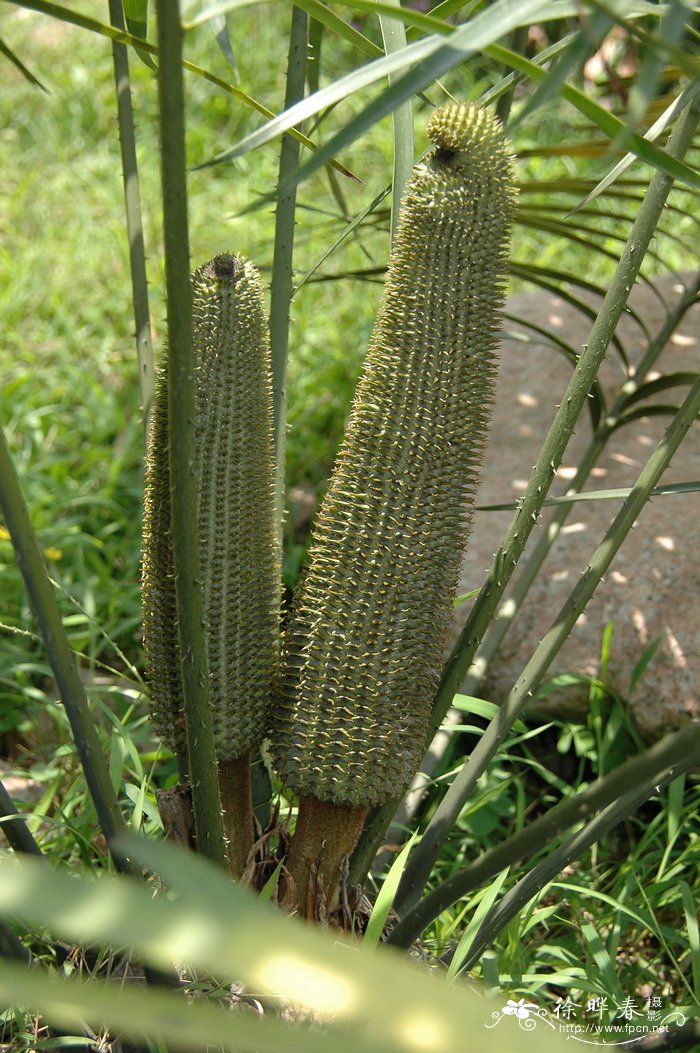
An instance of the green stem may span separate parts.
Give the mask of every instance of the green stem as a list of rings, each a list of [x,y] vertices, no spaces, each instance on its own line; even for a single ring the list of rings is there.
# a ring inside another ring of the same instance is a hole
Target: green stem
[[[19,815],[16,807],[4,784],[0,781],[0,828],[14,852],[24,854],[36,856],[43,859],[44,855],[28,827],[23,817]]]
[[[506,127],[515,93],[515,79],[509,85],[507,90],[499,97],[496,108],[497,115],[504,127]],[[510,49],[518,54],[524,54],[527,47],[529,32],[529,25],[517,26],[512,32],[510,40]]]
[[[287,366],[289,346],[289,323],[290,307],[293,291],[293,258],[296,197],[296,185],[280,191],[289,181],[288,177],[297,167],[300,149],[299,143],[288,134],[281,140],[271,286],[270,326],[273,384],[273,406],[276,466],[275,487],[278,519],[281,534],[285,502],[287,391]],[[308,32],[308,15],[299,6],[293,6],[289,45],[285,105],[285,110],[303,97],[306,79]]]
[[[141,218],[141,207],[129,68],[128,53],[125,45],[113,38],[112,43],[113,61],[125,199],[126,224],[129,247],[133,305],[136,334],[139,378],[144,426],[147,426],[154,389],[154,368],[143,228]],[[120,30],[125,29],[121,0],[109,0],[110,21],[113,27]]]
[[[494,616],[508,582],[529,538],[595,378],[605,356],[673,184],[673,179],[656,170],[631,230],[610,287],[591,331],[588,344],[581,355],[543,445],[524,496],[445,668],[433,707],[433,727],[441,723],[473,660],[480,641]],[[488,762],[507,732],[505,713],[502,708],[496,720],[486,732],[459,775],[433,818],[430,838],[422,840],[406,868],[397,899],[397,909],[406,909],[416,902],[427,879],[436,853],[454,824],[454,801],[460,796],[469,794],[483,768],[478,766]],[[681,158],[690,144],[700,113],[695,103],[680,118],[668,144],[668,153]]]
[[[391,211],[391,237],[393,242],[400,211],[400,207],[404,192],[412,171],[414,160],[414,146],[412,102],[408,101],[395,109],[392,114],[394,150]],[[379,21],[386,55],[405,49],[407,41],[405,25],[400,20],[384,14],[379,14]],[[401,4],[400,0],[388,0],[400,10]],[[389,84],[396,80],[396,75],[390,75]]]
[[[125,855],[121,846],[128,830],[113,788],[103,749],[89,705],[75,656],[71,649],[49,577],[32,528],[3,432],[0,427],[0,506],[15,549],[16,557],[69,723],[89,792],[114,865],[119,872],[138,877],[142,877],[142,868]],[[178,978],[144,967],[148,984],[178,986]],[[36,854],[29,846],[27,839],[22,838],[26,850]]]
[[[188,233],[182,44],[183,36],[178,4],[172,0],[159,0],[156,4],[160,61],[158,72],[168,337],[168,417],[178,425],[170,429],[169,459],[171,479],[173,560],[182,662],[184,707],[188,750],[188,758],[198,850],[209,858],[225,866],[226,856],[223,822],[216,770],[213,727],[211,716],[198,541],[193,525],[197,523],[197,490],[194,424],[195,408],[192,301]]]
[[[569,828],[611,804],[632,787],[637,786],[653,772],[653,777],[684,760],[688,751],[687,730],[674,733],[637,756],[628,759],[612,772],[597,780],[585,790],[561,802],[501,844],[488,851],[443,882],[408,911],[390,934],[388,942],[400,948],[408,948],[426,927],[445,910],[507,868],[529,858]]]
[[[118,805],[94,719],[90,712],[84,686],[79,674],[75,655],[71,649],[49,577],[30,521],[4,435],[0,429],[0,506],[15,549],[16,556],[69,722],[90,793],[96,809],[98,820],[117,868],[124,872],[132,872],[132,866],[114,847],[115,839],[126,834],[127,827]]]
[[[0,919],[0,958],[20,961],[29,966],[34,964],[31,954],[20,940],[6,921]]]

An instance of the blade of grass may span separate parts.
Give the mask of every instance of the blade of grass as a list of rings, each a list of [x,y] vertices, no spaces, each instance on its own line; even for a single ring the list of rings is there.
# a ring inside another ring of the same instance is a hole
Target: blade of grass
[[[363,946],[375,946],[379,943],[392,907],[395,895],[409,855],[418,835],[417,830],[407,842],[393,863],[383,882],[373,906],[372,912],[363,937]]]
[[[686,881],[683,880],[679,882],[687,928],[692,975],[692,983],[696,998],[700,998],[700,931],[698,921],[698,909],[693,892]]]
[[[10,861],[0,869],[0,893],[4,909],[25,917],[33,924],[46,924],[62,938],[127,945],[157,963],[175,958],[212,975],[250,984],[250,989],[290,1000],[310,1009],[315,1019],[309,1028],[299,1021],[284,1024],[271,1013],[260,1020],[251,1014],[225,1012],[220,1005],[206,1006],[207,1019],[221,1022],[214,1034],[205,1028],[205,1016],[195,1012],[201,1006],[155,994],[151,1005],[158,1006],[157,1026],[170,1027],[175,1047],[205,1048],[209,1040],[226,1048],[280,1051],[355,1053],[358,1048],[376,1053],[416,1053],[415,1033],[428,1034],[431,1053],[448,1053],[459,1048],[462,1037],[482,1025],[485,1013],[483,1002],[475,994],[436,982],[423,971],[380,948],[367,949],[282,916],[202,858],[174,846],[131,837],[127,849],[145,867],[162,878],[169,892],[156,895],[145,884],[107,876],[91,880],[27,861],[20,867]],[[56,1012],[75,989],[66,981],[54,989]],[[482,1045],[484,1053],[498,1053],[502,1039],[487,1032]],[[513,1034],[509,1042],[515,1053],[527,1053],[530,1038]],[[103,1001],[91,1019],[117,1019]],[[130,988],[112,983],[106,986],[117,1000]],[[2,1000],[8,998],[7,970],[3,967],[0,982]],[[239,1029],[239,1019],[261,1025],[253,1031]],[[544,1036],[543,1051],[560,1048]],[[97,981],[90,985],[104,997],[105,993]],[[144,1017],[137,1018],[143,1035]],[[34,1001],[36,993],[20,1002]],[[126,1016],[126,1002],[119,1011]]]
[[[391,192],[391,186],[387,186],[363,209],[355,217],[340,233],[335,239],[321,254],[299,280],[294,290],[293,296],[300,290],[302,286],[311,280],[316,272],[323,264],[358,227],[368,215],[375,211]]]
[[[678,955],[670,944],[664,930],[666,926],[657,923],[655,927],[655,934],[661,946],[671,962],[673,962],[679,974],[681,983],[687,991],[691,1000],[697,1001],[697,995],[683,967],[678,960]],[[639,879],[639,876],[635,874],[635,881],[639,894],[645,905],[649,914],[654,915],[654,909],[649,897],[649,891]],[[672,1049],[687,1048],[684,1044],[677,1045],[675,1040]],[[670,934],[675,944],[677,934],[674,929]]]
[[[120,8],[123,8],[123,16],[126,20],[126,26],[129,32],[136,37],[147,40],[148,22],[148,0],[121,0]],[[155,70],[156,66],[149,52],[137,44],[135,50],[142,62],[151,70]],[[116,28],[123,29],[124,27],[121,17],[116,21],[111,9],[113,0],[110,0],[110,22]],[[122,16],[122,9],[118,14]]]
[[[505,841],[491,849],[444,881],[407,911],[389,935],[389,943],[401,948],[408,948],[427,925],[451,905],[470,893],[505,868],[528,859],[572,827],[613,803],[628,787],[636,785],[651,773],[661,772],[683,760],[689,749],[700,748],[700,731],[695,732],[689,745],[686,730],[671,734],[639,755],[628,759],[617,768],[578,793],[560,802]]]
[[[656,147],[638,133],[628,132],[625,140],[629,145],[631,150],[637,157],[673,178],[696,188],[700,188],[700,176],[695,170],[668,151]],[[570,103],[602,131],[614,143],[620,134],[625,133],[625,125],[620,119],[573,85],[565,84],[561,87],[561,97]],[[535,81],[541,81],[548,75],[539,65],[499,44],[493,44],[485,50],[486,54],[522,72]]]
[[[657,171],[653,175],[604,301],[545,440],[519,508],[508,529],[484,584],[446,664],[433,706],[432,731],[440,725],[473,660],[479,644],[495,613],[514,569],[532,531],[591,387],[607,351],[671,189],[672,181],[666,174]],[[420,894],[440,847],[452,828],[467,796],[491,754],[490,736],[486,735],[479,743],[483,756],[472,757],[455,781],[433,817],[406,871],[400,902],[404,908],[413,903]],[[378,838],[388,823],[398,802],[389,802],[383,809],[381,818],[372,816],[358,847],[357,865],[374,855],[371,837]],[[674,130],[668,148],[675,154],[683,156],[691,141],[700,115],[700,108],[695,106],[686,111]]]
[[[623,142],[631,130],[639,124],[658,91],[657,84],[665,63],[665,54],[657,47],[646,49],[639,71],[630,88],[625,117],[626,130],[622,134]],[[670,0],[665,6],[658,28],[658,36],[666,45],[677,46],[682,36],[686,20],[690,13],[688,7],[678,0]]]
[[[309,48],[307,77],[308,91],[314,92],[318,90],[320,85],[320,74],[325,28],[322,23],[312,18],[309,27]]]
[[[235,80],[239,81],[239,73],[234,51],[231,42],[226,19],[225,14],[221,12],[213,12],[210,17],[212,23],[212,27],[216,42],[221,52],[230,66]],[[210,9],[215,8],[215,0],[205,0],[206,6]]]
[[[659,882],[663,879],[668,861],[671,856],[674,844],[682,829],[683,817],[683,802],[686,781],[685,777],[681,777],[669,786],[667,801],[667,833],[664,851],[657,873],[657,878]]]
[[[382,49],[358,30],[349,24],[327,6],[319,0],[300,0],[297,6],[303,9],[313,19],[340,38],[351,44],[354,48],[370,58],[377,58],[383,55]]]
[[[144,425],[147,429],[154,387],[154,367],[143,227],[141,219],[141,207],[134,120],[132,105],[128,55],[126,47],[116,40],[112,40],[112,47],[125,201],[127,238],[128,236],[132,289],[132,296],[137,348],[138,369]],[[109,0],[110,21],[115,28],[124,29],[121,0]]]
[[[563,272],[530,264],[522,265],[515,261],[511,261],[509,268],[510,273],[559,297],[568,303],[594,323],[597,316],[596,310],[584,300],[567,289],[566,285],[569,280],[582,289],[594,293],[603,301],[605,289],[583,279],[573,277]],[[615,332],[611,337],[611,341],[619,353],[625,368],[629,363],[628,356],[621,340]],[[634,320],[640,320],[638,315]]]
[[[617,1004],[622,1004],[624,995],[620,981],[613,962],[607,949],[604,945],[598,932],[594,925],[588,921],[582,921],[581,926],[581,932],[585,938],[588,951],[593,957],[597,971],[605,983],[606,990],[613,993]]]
[[[0,38],[0,54],[2,54],[13,64],[29,83],[39,88],[47,94],[50,94],[49,90],[38,79],[24,64],[6,43]]]
[[[562,56],[553,65],[511,123],[511,129],[515,128],[548,102],[557,96],[573,72],[582,66],[591,53],[597,49],[610,28],[612,21],[608,15],[596,11],[590,20],[582,19],[580,28]],[[521,49],[515,49],[517,53],[521,53]]]
[[[497,98],[496,113],[505,128],[508,124],[511,110],[514,99],[517,80],[514,76],[505,87],[503,91],[494,91],[490,98]],[[520,25],[513,30],[510,37],[510,48],[519,53],[523,52],[527,49],[530,27],[526,25]],[[486,99],[481,104],[486,105]]]
[[[435,16],[435,12],[428,14],[409,8],[400,8],[398,12],[389,11],[394,5],[393,0],[383,3],[368,0],[364,3],[359,0],[357,3],[343,3],[343,6],[350,7],[380,16],[390,14],[395,18],[399,18],[403,24],[429,33],[450,30],[454,27]],[[324,23],[327,27],[357,46],[356,30],[344,21],[320,0],[301,0],[300,4],[310,16]],[[218,14],[255,1],[256,0],[229,0],[216,5],[213,12]],[[198,25],[212,17],[210,13],[204,12],[185,24],[187,28]],[[371,47],[376,47],[366,37],[364,38]],[[465,6],[462,2],[458,6]]]
[[[614,5],[610,5],[600,0],[586,0],[588,6],[605,13],[637,43],[642,51],[665,55],[668,61],[673,63],[692,78],[697,78],[700,68],[700,62],[692,50],[667,40],[659,31],[651,32],[646,29],[643,22],[638,19],[629,11],[626,16]],[[667,4],[643,4],[644,12],[657,20],[663,18],[669,9]],[[689,32],[693,32],[692,16],[685,22]]]
[[[192,305],[188,230],[182,50],[183,35],[178,6],[169,0],[156,0],[159,51],[158,94],[159,99],[168,344],[168,418],[178,425],[169,428],[170,445],[169,458],[171,479],[173,560],[182,662],[184,708],[188,750],[188,763],[198,850],[212,860],[224,866],[226,858],[223,822],[216,768],[212,713],[209,701],[207,660],[197,530],[198,502],[194,452],[195,404]]]
[[[195,1004],[170,994],[93,980],[88,983],[74,976],[69,979],[36,970],[21,969],[6,962],[0,962],[0,989],[4,1003],[35,1006],[49,1021],[55,1021],[63,1027],[79,1027],[83,1021],[90,1021],[95,1029],[102,1030],[107,1020],[114,1029],[138,1044],[137,1049],[163,1049],[162,1041],[171,1042],[174,1048],[200,1053],[203,1049],[214,1048],[230,1050],[234,1041],[237,1048],[276,1053],[283,1049],[293,1053],[324,1053],[329,1039],[320,1031],[314,1033],[307,1027],[292,1028],[268,1015],[263,1019],[250,1012],[224,1013],[220,1007],[202,998]],[[349,1039],[340,1039],[339,1053],[351,1053],[358,1047]],[[373,1044],[371,1053],[384,1053],[383,1047]]]
[[[130,33],[140,38],[147,39],[148,21],[148,0],[120,0],[120,6],[123,10],[123,16],[126,20],[126,24]],[[110,8],[110,19],[113,25],[117,28],[124,28],[123,25],[117,23],[112,17],[112,13]]]
[[[461,970],[463,962],[467,958],[471,945],[485,918],[493,906],[508,875],[509,871],[506,867],[491,883],[485,890],[471,918],[458,943],[449,966],[446,978],[448,982],[454,981]]]
[[[632,494],[632,487],[621,487],[602,490],[568,494],[553,498],[547,498],[543,503],[543,507],[567,505],[582,502],[605,500],[625,500]],[[665,484],[653,488],[650,496],[654,497],[685,493],[694,493],[700,491],[700,481],[688,481],[683,483]],[[519,502],[507,502],[499,504],[476,506],[478,511],[500,511],[517,509]],[[652,408],[644,407],[644,415],[648,415]]]

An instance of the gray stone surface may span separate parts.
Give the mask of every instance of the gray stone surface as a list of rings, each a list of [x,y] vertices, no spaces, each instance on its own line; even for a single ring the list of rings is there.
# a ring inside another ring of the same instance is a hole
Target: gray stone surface
[[[700,557],[700,493],[657,497],[647,506],[547,675],[568,672],[598,675],[602,636],[608,622],[614,624],[607,682],[625,700],[641,733],[650,740],[679,725],[684,715],[700,719]],[[525,343],[515,337],[520,327],[508,320],[502,353],[498,393],[478,499],[479,505],[512,501],[523,493],[539,449],[571,373],[571,366],[544,339]],[[620,506],[618,499],[575,504],[541,574],[523,605],[479,693],[497,703],[503,700],[569,593]],[[648,416],[614,433],[584,489],[630,486],[668,425],[668,417]],[[591,323],[561,299],[547,294],[519,294],[509,300],[508,312],[528,319],[579,348],[587,341]],[[513,512],[476,512],[473,533],[462,576],[461,592],[479,588]],[[697,304],[686,316],[660,357],[657,372],[700,370],[700,308]],[[700,478],[700,428],[696,425],[689,433],[661,482],[680,482]],[[584,417],[569,446],[551,494],[563,494],[592,432],[589,416]],[[656,294],[643,285],[635,287],[631,302],[652,334],[661,326],[664,314]],[[625,365],[611,347],[600,378],[609,401],[626,377]],[[585,713],[587,690],[584,686],[562,690],[547,699],[565,713]],[[632,363],[638,361],[647,345],[639,325],[626,316],[620,326]],[[631,694],[629,688],[633,669],[647,648],[657,640],[661,642],[640,683]],[[676,388],[657,395],[658,402],[679,404],[687,389]],[[664,281],[659,286],[669,303],[678,295],[678,282]],[[527,549],[547,527],[551,512],[546,510]],[[457,622],[464,621],[470,602],[459,608]]]

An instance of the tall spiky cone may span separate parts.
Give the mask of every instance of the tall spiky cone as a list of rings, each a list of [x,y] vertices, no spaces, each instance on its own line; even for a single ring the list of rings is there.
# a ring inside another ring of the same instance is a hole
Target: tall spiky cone
[[[241,256],[220,255],[192,274],[196,397],[196,467],[198,482],[198,508],[192,510],[192,527],[199,539],[211,703],[222,799],[234,868],[240,871],[254,834],[247,771],[249,752],[259,745],[267,731],[279,656],[280,552],[275,516],[271,364],[262,282],[256,268]],[[186,747],[172,555],[167,376],[164,370],[158,378],[146,462],[144,511],[143,630],[152,719],[158,734],[184,759]]]
[[[509,231],[516,199],[512,156],[498,120],[472,104],[456,104],[434,111],[426,129],[435,149],[414,170],[405,195],[377,323],[328,490],[316,522],[294,614],[285,639],[280,709],[275,722],[274,753],[283,782],[301,796],[298,834],[288,860],[307,910],[304,872],[326,845],[320,876],[332,884],[331,872],[359,833],[368,807],[397,795],[412,779],[425,746],[432,699],[437,685],[466,541],[495,382],[497,333],[501,322]]]

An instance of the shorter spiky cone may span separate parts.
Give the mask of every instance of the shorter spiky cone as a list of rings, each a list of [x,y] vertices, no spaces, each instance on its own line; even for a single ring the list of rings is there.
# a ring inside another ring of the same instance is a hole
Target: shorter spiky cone
[[[473,104],[456,104],[434,111],[427,128],[435,150],[415,168],[404,198],[377,323],[327,493],[315,524],[304,575],[285,640],[281,705],[275,727],[274,750],[281,777],[301,798],[303,811],[315,800],[346,810],[362,810],[400,794],[414,774],[424,750],[433,697],[438,682],[469,525],[495,383],[497,336],[501,321],[509,230],[516,197],[511,151],[497,119]],[[306,846],[293,844],[288,861],[297,885],[304,880],[300,861],[309,855]],[[329,819],[326,830],[316,830],[317,845],[332,841]],[[314,827],[300,815],[301,828]]]
[[[278,657],[281,556],[275,517],[271,363],[262,283],[256,268],[241,256],[220,255],[193,273],[193,303],[196,395],[196,452],[199,508],[192,510],[192,527],[199,539],[211,704],[224,814],[244,807],[245,844],[252,840],[252,821],[245,775],[249,752],[258,746],[267,732]],[[167,376],[164,370],[158,378],[147,454],[144,503],[143,630],[152,719],[158,734],[184,759],[186,746],[172,554]]]

